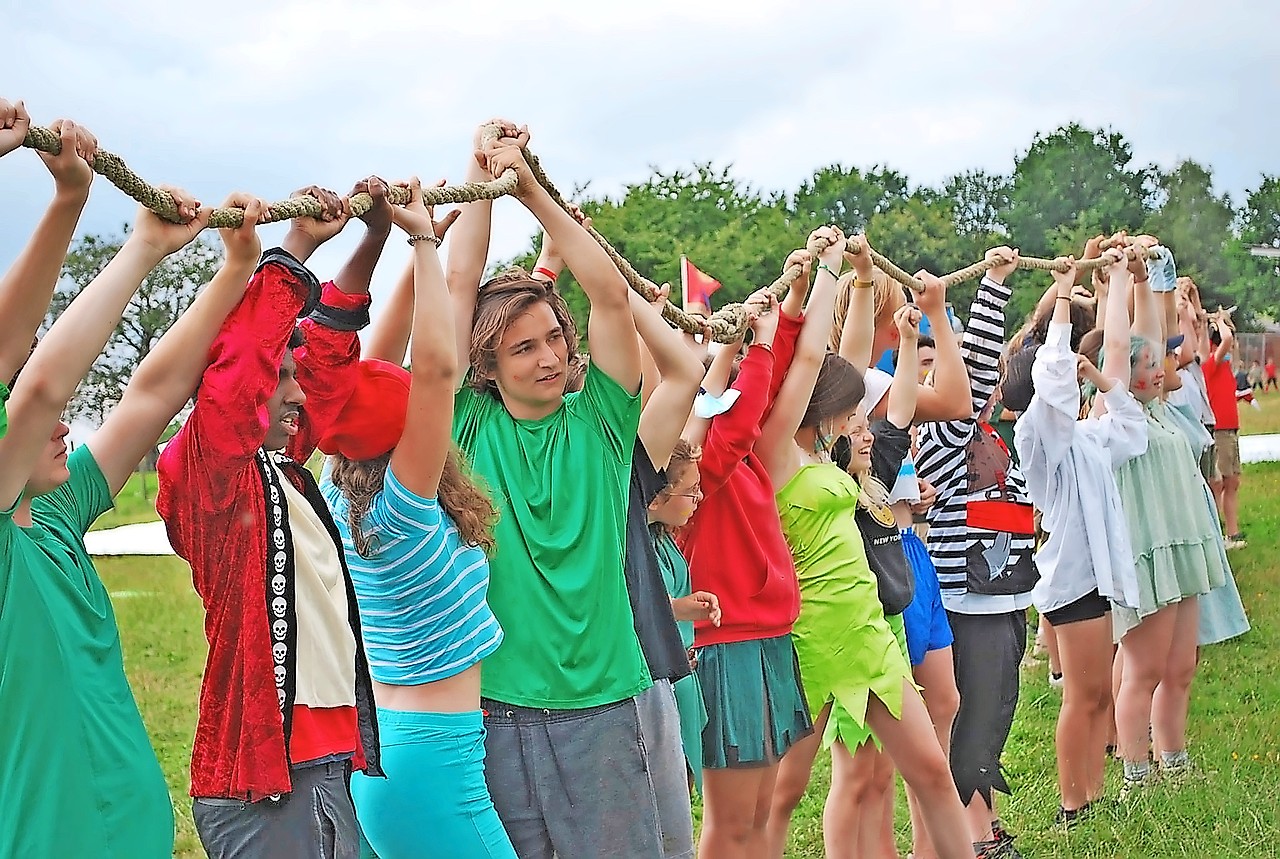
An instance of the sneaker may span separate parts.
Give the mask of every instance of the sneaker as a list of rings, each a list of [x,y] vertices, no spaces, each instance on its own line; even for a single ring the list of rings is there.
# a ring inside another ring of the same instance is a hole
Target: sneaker
[[[1051,672],[1049,675],[1049,684],[1052,688],[1060,690],[1064,688],[1064,678],[1062,673],[1057,673]]]
[[[1122,786],[1117,798],[1122,803],[1135,799],[1147,791],[1155,781],[1156,777],[1154,771],[1144,778],[1133,778],[1128,776],[1124,777]]]
[[[1091,811],[1092,803],[1087,803],[1078,809],[1068,810],[1060,805],[1054,819],[1055,825],[1069,829],[1082,820],[1086,819],[1089,815]]]
[[[1248,545],[1243,533],[1238,533],[1226,537],[1224,542],[1225,548],[1228,551],[1245,548]]]
[[[1012,845],[1012,839],[1002,841],[999,837],[990,841],[973,842],[976,859],[1023,859],[1022,854]]]

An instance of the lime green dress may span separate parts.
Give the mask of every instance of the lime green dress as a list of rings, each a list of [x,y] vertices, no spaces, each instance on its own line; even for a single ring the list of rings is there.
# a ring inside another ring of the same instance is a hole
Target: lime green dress
[[[800,588],[801,608],[793,632],[803,688],[814,720],[830,701],[833,709],[823,736],[824,748],[838,740],[851,750],[871,737],[865,716],[870,695],[874,694],[896,718],[901,718],[905,683],[911,683],[911,668],[882,610],[874,574],[869,567],[861,534],[854,517],[860,490],[858,483],[835,464],[805,465],[776,494],[782,529],[793,555]]]

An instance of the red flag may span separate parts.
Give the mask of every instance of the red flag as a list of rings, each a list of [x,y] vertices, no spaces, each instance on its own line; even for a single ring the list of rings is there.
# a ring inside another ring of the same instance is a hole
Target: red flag
[[[687,308],[692,304],[700,304],[710,309],[711,305],[710,296],[721,287],[721,283],[698,269],[682,254],[681,259],[681,274],[683,306]]]

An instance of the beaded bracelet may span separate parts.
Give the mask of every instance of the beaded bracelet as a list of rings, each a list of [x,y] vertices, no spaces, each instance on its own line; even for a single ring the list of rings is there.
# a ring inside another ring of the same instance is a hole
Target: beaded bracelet
[[[437,248],[441,245],[442,239],[432,234],[412,234],[407,237],[407,243],[411,246],[415,246],[420,241],[425,241],[431,244]]]

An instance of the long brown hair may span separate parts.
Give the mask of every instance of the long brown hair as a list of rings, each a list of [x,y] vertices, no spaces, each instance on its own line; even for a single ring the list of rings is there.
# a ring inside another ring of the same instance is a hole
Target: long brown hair
[[[488,555],[494,548],[493,527],[497,518],[497,511],[489,497],[474,480],[462,462],[456,447],[451,446],[446,458],[437,493],[441,505],[457,528],[464,542],[482,548]],[[390,452],[374,459],[355,461],[338,454],[331,455],[330,481],[341,491],[348,502],[348,522],[354,547],[360,556],[368,558],[376,548],[370,536],[363,529],[363,522],[376,495],[383,490],[385,475],[391,456]]]
[[[865,383],[862,375],[847,360],[833,353],[827,353],[820,368],[808,406],[800,422],[799,427],[816,427],[825,419],[851,412],[865,396]]]
[[[477,391],[499,396],[496,384],[491,377],[496,370],[498,350],[503,336],[512,322],[541,300],[550,306],[564,334],[568,350],[569,366],[574,366],[578,352],[578,339],[576,325],[566,303],[553,284],[533,278],[521,267],[511,267],[496,275],[479,288],[472,324],[472,338],[469,358],[472,369],[471,384]]]

